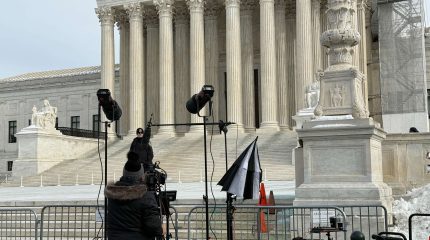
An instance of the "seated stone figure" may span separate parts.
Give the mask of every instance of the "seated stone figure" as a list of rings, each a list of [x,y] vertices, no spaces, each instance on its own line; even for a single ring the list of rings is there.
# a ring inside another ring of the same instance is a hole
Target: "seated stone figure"
[[[37,106],[33,106],[32,111],[33,112],[32,117],[32,125],[33,125],[40,128],[47,129],[51,129],[55,128],[55,124],[57,115],[57,108],[50,105],[49,101],[46,99],[42,102],[44,102],[44,105],[39,112],[36,107]]]
[[[320,90],[320,82],[319,84],[320,76],[322,71],[320,69],[315,75],[315,79],[311,84],[306,87],[305,98],[305,102],[306,108],[315,108],[319,100]]]

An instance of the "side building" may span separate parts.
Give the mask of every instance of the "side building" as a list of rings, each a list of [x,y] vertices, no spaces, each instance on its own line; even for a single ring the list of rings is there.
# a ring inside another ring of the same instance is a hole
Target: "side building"
[[[0,114],[0,172],[10,171],[12,167],[12,162],[17,156],[18,148],[15,134],[31,124],[32,109],[35,105],[38,110],[43,104],[43,100],[48,99],[51,106],[55,106],[58,109],[56,122],[56,127],[63,127],[73,129],[83,129],[96,131],[99,127],[98,114],[98,103],[96,93],[100,86],[100,67],[83,67],[81,68],[69,69],[29,73],[3,79],[0,79]]]

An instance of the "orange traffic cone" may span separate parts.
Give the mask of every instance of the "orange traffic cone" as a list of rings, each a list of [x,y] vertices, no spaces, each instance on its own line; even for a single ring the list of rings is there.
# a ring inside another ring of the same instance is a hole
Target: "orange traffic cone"
[[[275,200],[273,191],[271,189],[269,196],[268,205],[271,206],[275,206]],[[269,212],[270,214],[274,214],[276,213],[276,209],[272,208],[270,210],[269,208]]]
[[[267,233],[267,227],[265,219],[265,214],[263,210],[261,210],[260,213],[260,233]]]
[[[267,206],[267,201],[265,189],[264,183],[260,183],[259,200],[258,206]],[[260,222],[260,233],[267,233],[267,227],[265,219],[265,214],[263,209],[261,209],[260,212],[259,220]]]
[[[260,183],[260,189],[259,193],[260,193],[259,197],[259,201],[258,205],[261,206],[267,206],[267,201],[265,189],[264,183]]]

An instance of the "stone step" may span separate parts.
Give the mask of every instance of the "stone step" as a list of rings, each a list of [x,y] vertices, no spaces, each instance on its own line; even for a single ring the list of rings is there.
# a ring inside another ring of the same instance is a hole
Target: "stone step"
[[[198,182],[204,178],[204,163],[203,140],[202,134],[187,134],[183,137],[164,137],[155,135],[151,140],[154,151],[154,162],[159,161],[161,166],[168,174],[168,182]],[[36,176],[24,177],[21,181],[23,186],[40,186],[40,179],[42,175],[43,185],[58,185],[58,178],[60,178],[60,185],[74,185],[99,184],[101,176],[101,172],[104,168],[104,156],[103,141],[101,140],[100,149],[101,160],[97,149],[94,149],[93,153],[85,154],[86,158],[69,159]],[[292,180],[294,176],[294,167],[291,158],[292,149],[296,146],[296,136],[294,132],[278,132],[274,133],[263,133],[259,134],[258,146],[261,165],[267,180]],[[108,171],[108,179],[112,180],[117,179],[122,175],[122,169],[126,161],[126,156],[133,137],[126,137],[122,140],[109,141],[108,146],[108,157],[107,161]],[[215,163],[214,181],[218,180],[225,174],[224,135],[212,135],[212,144],[208,135],[208,153],[207,158],[208,174],[209,178],[213,169],[212,156]],[[232,132],[228,137],[228,165],[231,166],[246,147],[254,140],[257,135],[240,133],[236,135]],[[20,176],[14,174],[11,182],[2,184],[1,186],[21,186]]]

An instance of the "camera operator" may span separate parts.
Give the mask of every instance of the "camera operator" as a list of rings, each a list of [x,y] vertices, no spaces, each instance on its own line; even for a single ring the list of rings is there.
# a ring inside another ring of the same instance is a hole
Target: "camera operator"
[[[144,171],[139,161],[138,155],[132,151],[127,154],[128,160],[123,169],[123,175],[118,182],[108,184],[105,190],[105,194],[108,199],[107,234],[109,240],[135,239],[146,240],[162,239],[163,232],[162,228],[160,212],[157,202],[155,192],[147,190],[144,180]]]
[[[152,147],[149,142],[150,141],[151,131],[151,120],[150,120],[147,125],[145,129],[139,128],[136,131],[137,136],[133,141],[131,145],[130,150],[138,154],[139,156],[139,161],[142,165],[143,163],[144,170],[145,172],[153,166],[153,165],[152,161],[154,156]]]

